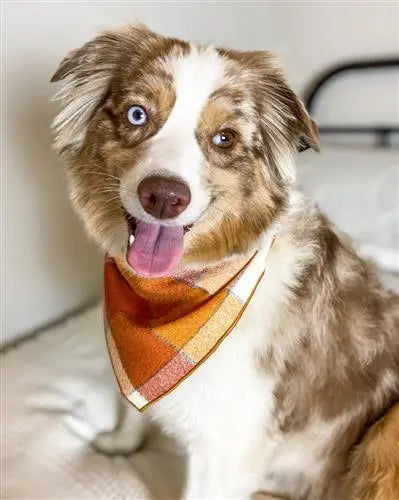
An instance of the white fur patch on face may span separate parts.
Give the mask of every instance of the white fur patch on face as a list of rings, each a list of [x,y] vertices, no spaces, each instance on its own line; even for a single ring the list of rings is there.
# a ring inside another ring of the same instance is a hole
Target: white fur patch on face
[[[196,140],[195,133],[201,112],[208,100],[211,93],[223,83],[224,69],[224,61],[211,46],[205,49],[192,47],[191,53],[183,57],[175,57],[168,59],[166,63],[173,76],[176,96],[176,101],[167,121],[158,133],[150,141],[149,148],[144,159],[121,179],[121,197],[126,209],[137,218],[150,222],[153,218],[144,211],[139,202],[137,195],[137,186],[145,177],[156,174],[180,178],[188,184],[191,192],[191,203],[184,212],[170,223],[174,225],[189,225],[198,219],[209,203],[210,197],[202,181],[203,154]],[[162,224],[168,224],[167,220]]]

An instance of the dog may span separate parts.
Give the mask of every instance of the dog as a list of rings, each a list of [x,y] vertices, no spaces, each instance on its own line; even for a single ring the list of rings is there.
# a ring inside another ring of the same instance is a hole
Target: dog
[[[348,237],[338,231],[295,184],[295,156],[304,148],[320,149],[317,128],[297,96],[290,88],[273,54],[261,51],[244,52],[197,45],[153,33],[142,25],[106,32],[65,57],[51,80],[63,82],[57,97],[65,104],[53,123],[55,148],[66,162],[70,198],[87,231],[108,255],[126,254],[138,274],[164,277],[180,262],[196,270],[245,255],[267,231],[274,233],[274,243],[267,256],[266,272],[242,316],[230,334],[202,366],[174,390],[142,414],[156,422],[186,448],[189,458],[185,498],[248,498],[257,491],[273,497],[299,499],[399,499],[399,297],[381,286],[373,265],[358,256]],[[143,255],[129,255],[136,230],[152,223],[167,233],[179,232],[175,249],[166,255],[154,244],[147,250],[159,258],[159,267],[151,266]],[[131,408],[133,422],[122,439],[139,444],[144,425],[141,415]]]

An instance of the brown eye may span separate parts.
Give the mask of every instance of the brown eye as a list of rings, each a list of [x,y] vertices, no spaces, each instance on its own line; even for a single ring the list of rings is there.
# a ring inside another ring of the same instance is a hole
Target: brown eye
[[[234,132],[229,130],[225,130],[220,132],[214,136],[213,135],[212,142],[213,144],[218,147],[227,149],[228,148],[232,147],[235,141],[235,136]]]

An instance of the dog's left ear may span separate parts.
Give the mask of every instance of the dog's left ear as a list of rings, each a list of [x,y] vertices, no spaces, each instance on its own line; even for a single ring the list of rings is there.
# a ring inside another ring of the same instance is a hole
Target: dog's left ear
[[[300,137],[300,138],[297,150],[298,152],[302,152],[310,148],[318,152],[320,151],[319,142],[319,135],[318,128],[315,122],[308,116],[309,124],[305,127],[306,131]]]
[[[260,129],[267,163],[276,176],[285,181],[292,182],[295,178],[295,169],[293,163],[293,157],[297,152],[310,148],[319,152],[319,136],[317,127],[310,117],[303,104],[289,85],[275,55],[267,51],[253,51],[255,52],[234,53],[235,58],[242,62],[245,66],[249,68],[254,76],[250,82],[255,99],[257,111],[260,117]]]
[[[297,95],[289,86],[281,69],[278,66],[274,68],[272,79],[274,84],[269,87],[269,99],[276,103],[274,107],[274,112],[280,121],[286,125],[287,138],[291,145],[297,152],[301,152],[310,148],[319,153],[320,148],[318,127],[315,122],[311,119],[304,105]]]

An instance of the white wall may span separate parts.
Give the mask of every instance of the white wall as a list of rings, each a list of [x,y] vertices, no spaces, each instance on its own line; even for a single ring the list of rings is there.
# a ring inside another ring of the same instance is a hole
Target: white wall
[[[399,2],[386,2],[382,1],[372,2],[351,1],[341,2],[282,2],[269,5],[270,27],[271,45],[282,54],[283,63],[296,90],[303,90],[310,78],[324,68],[349,60],[386,56],[399,56]],[[322,96],[316,107],[315,119],[325,124],[361,123],[399,123],[399,70],[391,70],[358,74],[352,73],[338,78],[323,90]]]
[[[101,256],[86,239],[70,207],[66,196],[62,166],[51,151],[49,124],[57,109],[49,100],[55,89],[47,81],[67,51],[82,44],[100,29],[140,20],[162,33],[204,42],[209,41],[245,49],[268,48],[282,53],[292,84],[300,90],[311,74],[328,64],[349,55],[392,53],[398,48],[398,6],[393,4],[326,3],[266,3],[262,4],[205,2],[180,4],[176,3],[144,2],[96,4],[92,3],[55,2],[11,2],[2,4],[2,106],[3,142],[1,171],[2,207],[1,213],[2,229],[2,299],[1,322],[3,338],[10,338],[33,329],[98,296],[101,291]],[[326,115],[332,114],[331,109],[325,109]],[[343,107],[327,104],[334,109]]]

